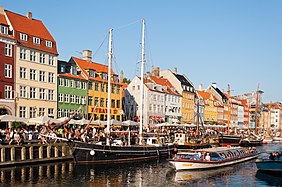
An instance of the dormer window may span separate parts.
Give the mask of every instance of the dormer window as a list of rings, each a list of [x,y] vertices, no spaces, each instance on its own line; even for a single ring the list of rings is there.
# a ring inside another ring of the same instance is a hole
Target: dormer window
[[[33,37],[33,43],[37,45],[40,45],[40,38],[36,37]]]
[[[7,35],[8,35],[8,27],[3,25],[1,25],[1,33]]]
[[[46,40],[46,47],[48,48],[52,48],[53,43],[51,42],[53,41],[50,41]]]
[[[23,33],[20,33],[20,40],[25,41],[27,42],[28,40],[28,35]]]
[[[94,70],[89,70],[89,76],[93,78],[95,78],[96,75],[94,74],[96,74]]]
[[[102,79],[105,80],[107,80],[107,74],[105,73],[102,74]]]

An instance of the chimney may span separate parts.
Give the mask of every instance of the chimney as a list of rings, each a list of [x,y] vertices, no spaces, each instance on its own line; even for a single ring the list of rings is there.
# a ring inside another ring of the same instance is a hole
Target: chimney
[[[31,20],[32,20],[32,12],[27,12],[26,15],[27,18]]]
[[[121,83],[123,83],[124,76],[124,72],[122,70],[120,73],[120,77],[119,78]]]
[[[81,59],[91,62],[92,60],[92,51],[90,50],[83,50],[83,58]]]
[[[177,74],[177,68],[175,66],[173,72],[175,74]]]
[[[0,6],[0,14],[4,14],[4,7],[2,6]]]
[[[203,84],[199,84],[199,88],[198,86],[199,91],[202,91],[202,88]]]
[[[217,88],[217,84],[214,82],[213,81],[212,86],[215,88]]]
[[[152,74],[157,77],[161,76],[160,75],[160,68],[158,67],[152,67]]]

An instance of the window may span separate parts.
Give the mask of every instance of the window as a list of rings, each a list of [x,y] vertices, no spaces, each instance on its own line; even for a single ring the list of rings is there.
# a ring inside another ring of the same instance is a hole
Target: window
[[[36,52],[34,51],[30,51],[30,61],[32,62],[36,62]]]
[[[53,101],[54,99],[54,90],[48,90],[48,99],[49,101]]]
[[[48,117],[53,117],[54,115],[54,108],[48,108]]]
[[[39,81],[45,82],[45,71],[39,71]]]
[[[114,92],[115,94],[115,88],[114,84],[111,88],[113,94]]]
[[[58,117],[62,117],[62,112],[63,114],[62,110],[63,109],[58,109]]]
[[[88,105],[91,106],[92,106],[92,100],[93,102],[92,97],[93,96],[88,96]]]
[[[75,95],[70,95],[70,103],[75,103]]]
[[[81,86],[80,81],[76,81],[76,88],[80,89],[81,88],[80,84]]]
[[[64,79],[64,83],[65,87],[69,87],[69,80],[68,79]]]
[[[11,58],[12,54],[12,45],[10,44],[5,44],[5,48],[4,53],[5,51],[5,56],[10,56]]]
[[[86,90],[86,84],[87,83],[83,82],[80,84],[82,85],[82,89]]]
[[[1,33],[7,35],[8,35],[8,27],[3,25],[1,25]]]
[[[40,38],[34,37],[33,38],[33,43],[37,45],[40,45]]]
[[[30,87],[30,98],[32,99],[36,99],[36,88],[32,87]]]
[[[30,69],[30,80],[36,80],[36,70],[32,69]]]
[[[10,64],[5,64],[4,67],[4,76],[7,78],[12,78],[12,65]]]
[[[102,82],[101,87],[101,92],[104,92],[104,84]]]
[[[64,86],[64,79],[63,78],[59,78],[59,86]]]
[[[45,116],[45,108],[39,108],[39,116]]]
[[[113,98],[111,101],[111,108],[115,108],[115,100]]]
[[[99,98],[97,97],[95,97],[94,102],[94,106],[98,107],[96,106],[98,106]]]
[[[98,91],[99,89],[99,83],[95,83],[95,91]]]
[[[41,88],[39,90],[39,99],[44,100],[45,100],[45,89]]]
[[[88,85],[88,89],[91,90],[93,89],[93,85],[92,82],[89,82]]]
[[[68,112],[69,114],[68,110],[65,110],[64,112],[64,116],[67,117],[68,117]]]
[[[74,88],[74,80],[70,80],[70,87]]]
[[[19,117],[25,118],[26,116],[26,107],[22,106],[20,106],[19,109]]]
[[[54,83],[54,73],[49,72],[48,75],[48,82],[50,83]]]
[[[39,62],[42,64],[45,64],[45,54],[41,53],[40,54]]]
[[[59,96],[59,102],[63,102],[63,94],[60,93]]]
[[[80,104],[80,96],[76,96],[76,104]]]
[[[28,35],[23,33],[20,33],[20,40],[25,41],[27,42],[28,40]]]
[[[116,103],[116,108],[120,108],[120,100],[117,100]]]
[[[93,78],[95,78],[96,75],[94,74],[96,74],[94,70],[89,70],[89,76]]]
[[[104,98],[100,98],[100,107],[104,107]]]
[[[54,57],[50,55],[49,54],[48,64],[52,66],[54,65]]]
[[[25,60],[27,59],[26,49],[22,48],[20,50],[20,59]]]
[[[52,48],[52,43],[53,45],[52,41],[50,41],[46,40],[46,47],[48,48]]]
[[[20,67],[20,78],[26,79],[26,68],[22,67]]]
[[[4,98],[7,99],[12,99],[12,86],[5,85],[4,90]]]
[[[118,93],[116,94],[120,94],[120,86],[118,84],[117,88],[116,92]]]
[[[33,118],[37,117],[36,116],[36,108],[34,107],[30,107],[30,116],[28,117]]]
[[[64,99],[65,103],[69,103],[69,94],[65,94]]]
[[[26,86],[20,86],[20,97],[25,98],[26,98]]]
[[[85,96],[81,96],[81,104],[86,104],[86,97]]]

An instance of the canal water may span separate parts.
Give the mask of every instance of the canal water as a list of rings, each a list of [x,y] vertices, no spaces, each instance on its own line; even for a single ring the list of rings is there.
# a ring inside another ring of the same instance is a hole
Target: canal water
[[[190,171],[175,172],[168,167],[168,162],[165,160],[159,160],[142,163],[111,165],[103,165],[99,166],[95,165],[79,165],[75,164],[71,161],[53,164],[51,163],[42,165],[20,166],[9,168],[0,168],[0,186],[38,186],[42,187],[53,186],[51,187],[60,186],[74,186],[78,187],[91,186],[99,187],[108,186],[116,186],[151,187],[194,186],[229,186],[239,186],[243,187],[250,186],[282,186],[282,178],[272,176],[258,172],[254,161],[251,161],[235,165],[214,170]],[[274,143],[257,147],[262,152],[282,151],[282,143]]]

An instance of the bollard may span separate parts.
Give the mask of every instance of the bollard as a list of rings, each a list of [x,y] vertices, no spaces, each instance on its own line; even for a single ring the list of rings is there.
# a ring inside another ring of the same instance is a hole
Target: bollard
[[[59,157],[59,150],[57,146],[55,146],[55,158]]]
[[[1,162],[5,162],[5,148],[3,146],[1,149]]]
[[[29,159],[32,160],[33,158],[33,146],[31,145],[29,149]]]
[[[43,157],[43,148],[42,144],[39,148],[39,159],[42,159]]]
[[[64,143],[62,146],[62,157],[66,156],[66,147]]]
[[[47,148],[47,158],[51,158],[51,145],[48,145]]]
[[[11,147],[10,151],[11,155],[10,161],[15,161],[15,147],[13,147],[15,146]]]
[[[26,147],[22,147],[21,150],[21,160],[26,160]]]

